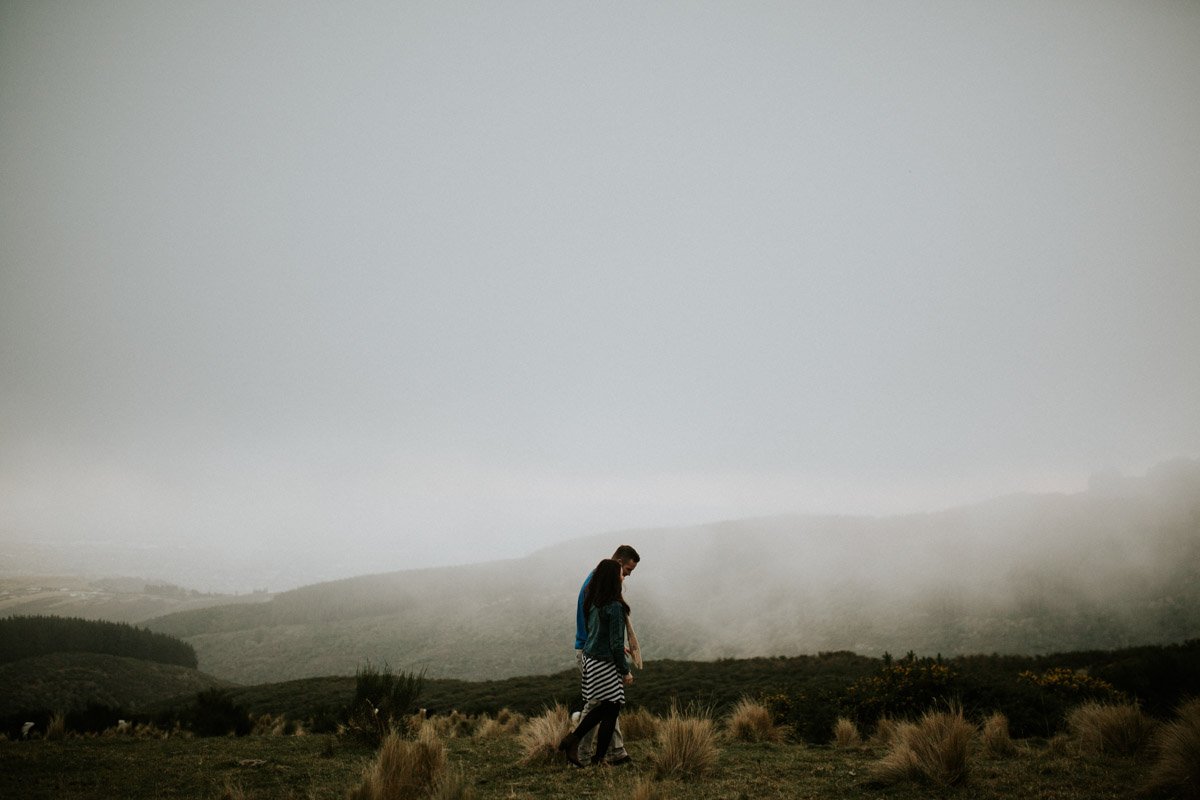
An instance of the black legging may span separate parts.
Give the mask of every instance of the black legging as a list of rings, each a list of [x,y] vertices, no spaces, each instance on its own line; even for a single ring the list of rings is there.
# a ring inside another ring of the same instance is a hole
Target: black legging
[[[599,705],[593,708],[580,722],[573,734],[580,739],[598,723],[600,728],[597,733],[595,750],[592,760],[593,765],[603,761],[610,744],[622,703],[614,701],[602,701]]]

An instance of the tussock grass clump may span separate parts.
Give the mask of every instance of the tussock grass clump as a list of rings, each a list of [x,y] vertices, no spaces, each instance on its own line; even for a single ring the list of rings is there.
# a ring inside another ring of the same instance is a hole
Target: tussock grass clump
[[[502,709],[494,719],[485,714],[477,722],[473,736],[476,739],[489,739],[502,738],[514,734],[524,721],[523,715],[512,713],[509,709]]]
[[[347,794],[349,800],[407,800],[424,797],[432,791],[444,773],[446,760],[445,747],[439,739],[424,732],[417,740],[404,740],[397,731],[391,730],[383,739],[375,762],[364,770],[362,783]]]
[[[968,759],[971,741],[976,729],[964,717],[960,706],[953,706],[947,711],[927,711],[917,723],[902,723],[897,727],[895,739],[886,755],[869,768],[872,778],[885,783],[895,783],[903,781],[928,782],[948,786],[963,784],[969,777]]]
[[[480,721],[456,710],[445,716],[437,716],[422,720],[418,717],[420,724],[418,730],[431,729],[439,738],[448,738],[469,737],[473,735]]]
[[[528,721],[520,730],[518,737],[523,753],[519,763],[526,766],[556,762],[561,758],[557,748],[559,743],[573,728],[567,708],[557,702],[553,707],[546,710],[543,714]]]
[[[1082,749],[1094,752],[1119,755],[1132,755],[1148,743],[1152,729],[1152,722],[1136,704],[1119,704],[1096,702],[1089,702],[1077,707],[1070,712],[1067,720],[1068,728]]]
[[[473,800],[475,793],[468,781],[460,772],[447,772],[434,786],[424,800]]]
[[[623,738],[626,741],[651,739],[655,737],[661,722],[659,718],[644,708],[640,708],[633,711],[622,713],[620,717],[620,726]]]
[[[477,740],[502,738],[510,732],[504,726],[496,720],[486,715],[484,715],[476,726],[473,738]]]
[[[246,800],[246,796],[244,791],[240,784],[232,784],[226,783],[223,787],[221,791],[217,796],[217,800]]]
[[[833,742],[837,747],[844,748],[856,747],[861,744],[862,740],[856,724],[851,720],[845,717],[838,717],[833,728]]]
[[[873,733],[868,743],[873,746],[888,746],[897,738],[898,723],[893,719],[887,716],[883,716],[878,719]]]
[[[1147,779],[1146,790],[1156,794],[1165,794],[1183,800],[1200,800],[1200,698],[1194,698],[1185,701],[1178,707],[1175,718],[1158,729],[1151,739],[1151,751],[1156,759]]]
[[[785,733],[781,728],[775,725],[772,712],[758,701],[744,696],[731,711],[726,723],[728,737],[735,741],[779,743],[783,741]]]
[[[1052,756],[1059,758],[1067,758],[1073,756],[1070,736],[1064,733],[1058,733],[1051,738],[1047,743],[1047,752]]]
[[[644,776],[638,778],[628,790],[621,786],[614,787],[614,791],[611,795],[611,800],[669,800],[670,795],[665,790],[663,784],[654,781],[650,777]]]
[[[1010,735],[1008,718],[1002,712],[994,712],[984,723],[981,729],[980,734],[984,752],[993,757],[1003,757],[1013,755],[1016,751],[1016,747]]]
[[[47,725],[45,736],[45,740],[50,741],[61,741],[65,739],[67,733],[65,716],[60,713],[55,713],[51,717]]]
[[[656,748],[650,758],[658,777],[701,778],[715,765],[718,756],[716,728],[711,717],[704,713],[683,714],[675,709],[660,724],[656,737]]]

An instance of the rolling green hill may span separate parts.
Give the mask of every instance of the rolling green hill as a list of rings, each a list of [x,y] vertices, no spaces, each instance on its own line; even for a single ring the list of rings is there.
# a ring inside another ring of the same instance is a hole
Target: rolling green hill
[[[207,688],[233,686],[230,682],[207,675],[194,669],[113,655],[74,652],[42,655],[0,665],[0,717],[23,711],[42,709],[64,713],[93,703],[129,709],[138,709],[180,695],[190,695]]]
[[[891,652],[1037,654],[1180,642],[1200,635],[1200,462],[1183,460],[1160,465],[1142,478],[1097,477],[1088,491],[1073,495],[1015,496],[942,512],[894,517],[783,517],[738,521],[688,528],[620,532],[582,539],[510,561],[374,575],[304,587],[257,604],[229,606],[166,615],[147,622],[149,628],[181,637],[196,648],[202,670],[245,684],[350,673],[367,660],[440,678],[483,680],[564,671],[573,665],[574,604],[582,577],[620,542],[637,546],[643,560],[625,587],[645,654],[650,659],[703,660],[845,651],[874,655]]]

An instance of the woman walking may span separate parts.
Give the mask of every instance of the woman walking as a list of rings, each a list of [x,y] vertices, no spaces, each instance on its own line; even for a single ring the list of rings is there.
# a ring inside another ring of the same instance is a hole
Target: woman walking
[[[623,572],[619,560],[605,559],[598,564],[588,584],[584,599],[584,611],[587,622],[587,636],[582,655],[582,689],[584,702],[598,703],[557,746],[575,766],[585,766],[579,759],[579,744],[582,736],[599,724],[595,752],[590,763],[594,765],[603,764],[624,699],[624,687],[634,682],[625,651],[625,616],[630,611],[622,596]]]

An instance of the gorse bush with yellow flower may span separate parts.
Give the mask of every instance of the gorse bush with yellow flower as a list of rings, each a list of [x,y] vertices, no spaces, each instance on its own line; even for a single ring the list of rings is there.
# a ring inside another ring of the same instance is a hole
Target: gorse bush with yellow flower
[[[1073,701],[1091,700],[1115,703],[1129,703],[1129,697],[1106,681],[1094,677],[1080,670],[1074,670],[1067,667],[1054,667],[1040,673],[1027,670],[1018,675],[1018,682],[1031,686],[1037,687],[1060,697]]]
[[[914,718],[956,693],[956,673],[938,659],[924,658],[918,659],[910,652],[904,659],[894,663],[887,657],[876,674],[858,680],[848,685],[840,701],[843,712],[863,725],[872,725],[882,717]]]

